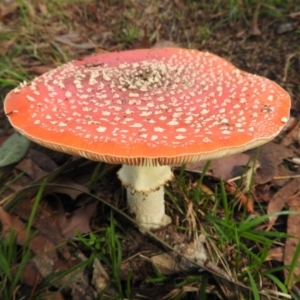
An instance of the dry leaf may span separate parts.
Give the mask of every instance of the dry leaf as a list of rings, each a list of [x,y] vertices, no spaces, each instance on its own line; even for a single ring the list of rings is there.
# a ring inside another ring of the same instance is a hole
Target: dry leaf
[[[17,2],[18,1],[13,1],[5,5],[1,3],[0,4],[0,20],[2,20],[9,15],[15,12],[19,5]]]
[[[67,187],[57,186],[53,186],[51,189],[51,193],[60,193],[65,194],[69,196],[74,200],[80,195],[85,192],[88,192],[88,188],[80,184],[75,183],[71,178],[64,176],[66,177],[60,178],[59,177],[56,181],[57,184],[62,185],[69,186]]]
[[[275,172],[274,177],[271,182],[272,187],[274,187],[278,189],[281,188],[287,184],[295,174],[296,173],[287,168],[284,164],[280,164],[277,168]]]
[[[205,263],[208,258],[204,245],[206,241],[205,236],[201,235],[195,239],[192,243],[183,243],[174,245],[174,250],[180,254],[170,252],[164,253],[157,255],[151,257],[151,261],[163,274],[168,275],[178,272],[186,271],[190,269],[204,267]]]
[[[3,232],[7,232],[12,229],[15,231],[16,235],[17,244],[24,245],[27,241],[25,240],[26,236],[26,227],[24,223],[16,216],[11,215],[6,212],[1,206],[0,208],[0,221],[2,224],[2,228]],[[36,254],[41,254],[53,252],[54,246],[50,241],[43,236],[39,234],[35,235],[31,229],[29,236],[29,248]]]
[[[281,211],[286,204],[289,199],[299,190],[300,184],[300,178],[296,178],[291,181],[279,190],[273,197],[269,202],[267,210],[268,214],[279,212]],[[277,216],[271,216],[270,218],[269,216],[270,227],[272,227],[276,221],[277,220]]]
[[[85,271],[85,267],[81,267],[81,268],[75,270],[69,275],[67,281],[66,279],[66,283],[70,285],[71,293],[70,298],[73,300],[80,300],[84,299],[87,300],[91,300],[95,299],[95,292],[93,287],[90,283],[89,277],[87,272]],[[77,257],[82,261],[86,261],[87,259],[85,255],[81,252],[77,250],[74,254]]]
[[[248,213],[253,214],[254,214],[254,208],[253,199],[250,195],[249,197],[244,194],[233,182],[225,182],[225,191],[233,196],[235,196],[236,201],[238,201],[240,205],[239,206],[245,207]]]
[[[19,163],[15,168],[27,174],[22,176],[18,180],[5,184],[14,191],[17,191],[30,184],[34,181],[38,180],[45,176],[50,172],[57,168],[57,164],[49,157],[45,154],[41,152],[34,149],[30,148],[25,157]]]
[[[299,123],[297,119],[293,119],[296,120],[291,124],[290,122],[290,129],[292,126],[292,128],[284,137],[281,142],[281,144],[285,146],[289,146],[293,144],[294,143],[299,144],[300,138],[300,121]],[[288,128],[287,129],[288,131]]]
[[[61,230],[62,234],[65,238],[71,238],[76,236],[76,232],[83,233],[81,234],[87,233],[91,231],[89,223],[92,216],[95,213],[98,202],[96,201],[89,204],[79,208],[73,212],[70,216],[66,217],[67,216],[63,215],[58,216],[58,223]]]
[[[47,175],[47,174],[48,173],[43,170],[30,159],[28,158],[24,158],[15,168],[23,172],[29,176],[34,181],[35,181]]]
[[[32,148],[30,148],[26,156],[26,157],[30,158],[34,162],[41,168],[47,172],[51,172],[55,170],[57,168],[57,164],[47,155],[42,152],[43,151],[38,151]]]
[[[151,261],[156,268],[163,274],[166,275],[171,275],[177,272],[178,271],[176,267],[178,263],[177,263],[176,259],[176,255],[172,252],[167,252],[169,253],[164,253],[152,256],[151,259]]]
[[[26,264],[23,270],[23,272],[21,276],[21,281],[27,285],[32,287],[35,286],[41,281],[42,277],[42,276],[36,266],[32,260],[29,260]],[[15,275],[17,274],[18,270],[18,266],[16,265],[12,267],[12,274]]]
[[[282,145],[272,142],[270,142],[260,147],[258,155],[258,159],[260,166],[256,171],[254,179],[255,183],[259,184],[263,184],[268,182],[272,180],[276,172],[277,167],[283,162],[283,160],[293,156],[294,154],[293,150],[289,149]],[[247,152],[250,153],[255,153],[256,149],[253,149]]]
[[[292,23],[287,22],[279,25],[278,26],[276,29],[276,32],[279,34],[283,34],[287,32],[293,31],[295,28],[294,24]]]
[[[53,271],[58,270],[64,269],[69,266],[58,258],[54,244],[44,236],[41,234],[36,234],[34,230],[30,230],[28,240],[26,240],[26,231],[27,229],[24,223],[17,217],[9,214],[0,206],[0,221],[2,224],[2,228],[3,232],[7,232],[10,230],[14,230],[16,234],[16,240],[17,244],[23,246],[26,242],[35,255],[33,261],[36,259],[43,259],[48,261]],[[36,265],[40,273],[43,275],[42,270]]]
[[[48,15],[48,11],[46,5],[44,5],[40,0],[37,4],[38,7],[40,12],[41,12],[42,15],[46,16]]]
[[[36,234],[35,230],[31,230],[29,236],[29,248],[33,251],[35,255],[32,259],[39,273],[44,277],[48,276],[59,270],[64,270],[77,264],[79,260],[74,260],[68,259],[68,261],[63,261],[58,258],[55,246],[46,237],[41,234]],[[83,299],[84,293],[91,294],[91,287],[86,284],[87,280],[82,269],[76,269],[75,271],[56,281],[53,285],[56,287],[64,286],[64,288],[74,290],[75,295],[77,295],[71,299]],[[10,215],[0,207],[0,222],[2,223],[3,231],[5,232],[11,229],[15,229],[17,244],[21,245],[25,245],[26,227],[21,220],[17,217]]]
[[[201,184],[201,188],[200,186],[201,191],[211,196],[214,196],[214,191],[212,189],[207,186],[203,184]],[[198,181],[197,184],[198,186]]]
[[[60,213],[62,216],[64,213],[60,201],[55,201],[55,199],[51,199],[51,201],[41,201],[37,209],[33,222],[33,226],[41,232],[48,239],[52,242],[54,246],[60,246],[58,249],[65,259],[70,259],[70,254],[66,245],[65,244],[65,239],[62,235],[60,229],[57,224],[57,215]],[[30,198],[26,198],[19,203],[13,211],[24,220],[28,221],[32,210],[33,202]]]
[[[53,283],[54,286],[60,289],[64,288],[63,289],[71,292],[71,299],[75,300],[88,299],[94,299],[93,295],[94,293],[93,288],[88,284],[88,280],[87,275],[83,267],[77,268],[72,272],[68,272],[65,276],[60,278]],[[53,264],[53,261],[46,256],[37,256],[33,258],[33,260],[38,268],[43,277],[46,277],[52,274],[58,270]],[[59,270],[64,270],[76,265],[81,261],[77,259],[71,259],[67,262],[69,263],[68,267],[65,263]],[[73,257],[77,257],[81,259],[82,254],[80,252],[76,252]],[[86,259],[86,257],[83,258]]]
[[[249,164],[250,155],[242,153],[238,153],[233,155],[213,160],[211,162],[208,172],[215,177],[220,178],[226,181],[232,178],[242,175],[244,172],[244,167]],[[191,164],[186,164],[186,171],[202,171],[208,161],[201,161]]]
[[[235,34],[235,37],[238,38],[242,37],[246,32],[246,30],[244,29],[242,30],[241,30]]]
[[[300,224],[300,194],[295,195],[288,201],[289,209],[290,210],[298,212],[297,214],[291,214],[288,216],[287,227],[287,233],[290,237],[286,238],[284,254],[284,265],[287,266],[291,265],[297,248],[300,240],[300,230],[299,232]],[[293,270],[293,276],[292,274],[293,279],[288,288],[290,289],[300,275],[300,257],[297,257],[297,266]],[[284,269],[285,278],[289,278],[289,267]],[[299,187],[299,181],[298,184]]]
[[[104,292],[107,289],[108,285],[109,287],[110,279],[107,273],[103,267],[99,259],[97,258],[95,258],[93,264],[93,270],[92,283],[94,286],[98,294],[100,294]]]
[[[288,119],[288,120],[286,124],[284,126],[282,130],[282,132],[290,132],[299,122],[300,121],[296,118],[292,116]]]
[[[289,17],[294,18],[300,17],[300,11],[296,11],[298,12],[293,12],[289,14]]]
[[[270,249],[268,252],[268,254],[265,260],[266,261],[274,260],[279,262],[283,262],[284,254],[284,252],[283,247],[277,247]]]

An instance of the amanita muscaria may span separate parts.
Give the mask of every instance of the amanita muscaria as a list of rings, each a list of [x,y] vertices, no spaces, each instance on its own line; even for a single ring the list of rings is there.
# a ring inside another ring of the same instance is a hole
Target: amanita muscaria
[[[174,177],[170,165],[187,163],[216,158],[244,151],[267,142],[276,136],[289,118],[290,100],[288,93],[275,83],[265,78],[241,71],[225,60],[213,54],[191,50],[175,48],[148,49],[99,54],[71,62],[48,72],[26,84],[22,84],[7,95],[4,104],[5,111],[13,127],[31,140],[44,146],[55,150],[85,157],[94,160],[123,165],[117,174],[127,190],[127,197],[130,211],[134,213],[138,224],[152,230],[168,224],[172,221],[165,213],[164,198],[164,184]]]

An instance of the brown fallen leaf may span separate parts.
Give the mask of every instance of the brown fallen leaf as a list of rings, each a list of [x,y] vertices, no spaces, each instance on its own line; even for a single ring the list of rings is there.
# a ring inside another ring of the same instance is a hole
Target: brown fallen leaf
[[[296,214],[291,214],[288,216],[287,227],[287,233],[290,237],[286,238],[284,253],[284,266],[290,266],[293,261],[296,250],[299,244],[300,238],[300,230],[299,232],[300,224],[300,194],[299,192],[288,200],[289,210],[299,212]],[[290,283],[288,281],[288,289],[292,289],[291,288],[300,275],[300,257],[297,258],[297,263],[296,267],[291,271],[293,272]],[[285,268],[284,270],[285,278],[289,278],[290,274],[290,268]]]
[[[60,260],[57,254],[56,248],[53,243],[40,233],[36,234],[35,230],[30,230],[28,240],[28,246],[35,255],[31,260],[34,264],[39,272],[44,278],[60,270],[60,271],[65,270],[76,265],[79,261],[76,259]],[[59,279],[52,284],[56,287],[63,287],[72,291],[76,296],[72,297],[72,299],[83,299],[84,294],[91,296],[93,293],[92,288],[87,284],[88,280],[83,268],[80,268]],[[26,226],[19,218],[4,211],[2,207],[0,207],[0,220],[4,233],[12,229],[15,231],[17,244],[23,246],[27,244],[26,237]],[[32,282],[26,277],[26,281],[31,284],[34,282],[34,279],[39,280],[39,278],[32,278]],[[36,273],[28,270],[27,274],[33,274],[37,277]],[[78,255],[75,257],[79,257],[79,253]],[[22,275],[26,276],[26,273]],[[87,295],[86,299],[88,299]]]
[[[235,37],[238,38],[242,37],[246,32],[246,31],[247,30],[243,29],[241,30],[235,34]]]
[[[23,172],[29,176],[33,181],[37,180],[45,176],[48,173],[43,170],[29,158],[24,158],[15,168]]]
[[[206,242],[205,236],[201,235],[195,239],[192,243],[183,243],[174,245],[174,250],[177,252],[167,252],[160,254],[152,256],[150,260],[162,274],[169,275],[174,273],[188,271],[186,270],[197,268],[204,267],[207,259],[208,259],[206,251],[204,245]]]
[[[56,256],[55,251],[53,252],[54,246],[48,239],[43,236],[39,234],[35,235],[33,230],[30,231],[27,241],[26,239],[26,231],[27,229],[24,223],[16,216],[8,214],[1,206],[0,208],[0,221],[2,225],[2,230],[4,233],[10,230],[14,230],[16,234],[16,240],[18,245],[25,245],[25,243],[29,242],[29,248],[36,254],[44,254],[46,253],[51,256]]]
[[[292,18],[296,18],[300,17],[300,11],[296,11],[298,12],[293,12],[289,14],[289,17]]]
[[[88,272],[86,272],[85,267],[81,267],[73,271],[69,276],[67,275],[68,280],[67,284],[69,284],[71,292],[70,298],[73,300],[83,300],[81,299],[90,300],[94,300],[96,297],[94,288],[90,283]],[[78,250],[73,254],[81,261],[86,261],[87,257],[81,252]]]
[[[57,167],[57,163],[51,158],[47,155],[45,154],[41,151],[36,150],[32,148],[30,148],[26,156],[26,157],[30,159],[34,162],[42,169],[47,172],[51,172],[55,170]]]
[[[29,185],[35,181],[36,181],[47,175],[48,173],[53,171],[57,168],[57,164],[48,156],[40,151],[30,148],[25,157],[20,161],[18,165],[15,166],[16,169],[25,173],[25,174],[15,181],[9,182],[5,185],[14,191],[18,191],[24,187]]]
[[[212,160],[208,170],[209,174],[215,177],[223,179],[225,181],[241,175],[244,173],[244,167],[248,165],[250,159],[249,155],[244,153],[236,154],[218,159]],[[202,171],[206,165],[207,161],[201,161],[191,164],[186,164],[186,171]]]
[[[214,191],[210,188],[207,186],[203,184],[202,183],[200,188],[202,192],[211,196],[214,196]],[[198,186],[198,182],[193,185],[194,186]]]
[[[181,271],[177,269],[177,258],[175,253],[171,252],[166,252],[168,253],[164,253],[152,256],[151,259],[152,264],[163,274],[166,275],[171,275]]]
[[[62,236],[61,231],[57,223],[57,219],[59,214],[64,215],[64,212],[61,203],[58,199],[53,198],[51,201],[42,200],[37,208],[34,220],[33,221],[33,226],[38,230],[52,242],[54,246],[58,247],[59,245],[58,251],[62,254],[65,259],[69,259],[70,255],[69,251],[65,243],[65,238]],[[19,204],[15,207],[14,212],[16,214],[24,220],[28,221],[30,217],[33,205],[32,199],[28,197],[19,202]]]
[[[42,278],[42,276],[36,266],[32,260],[29,260],[26,264],[23,270],[23,272],[21,276],[21,281],[27,285],[33,287],[37,285],[41,280]],[[17,274],[19,265],[16,265],[12,267],[12,272],[13,276]]]
[[[281,144],[285,146],[289,146],[293,144],[294,143],[299,144],[300,138],[300,121],[299,123],[297,119],[293,119],[296,120],[291,124],[290,125],[291,129],[284,137],[281,142]]]
[[[226,192],[232,195],[233,196],[235,196],[236,202],[237,200],[239,204],[239,208],[241,207],[245,207],[248,213],[253,214],[255,213],[254,208],[253,199],[250,195],[249,197],[238,188],[234,182],[224,182]]]
[[[71,272],[66,272],[65,276],[59,278],[53,282],[53,286],[60,289],[71,292],[71,299],[77,300],[86,299],[94,299],[93,294],[93,287],[88,284],[88,280],[87,275],[83,267],[77,268]],[[55,272],[59,270],[61,271],[67,269],[66,264],[59,269],[58,269],[53,265],[53,261],[48,257],[44,255],[45,256],[34,256],[33,260],[38,269],[44,278],[45,278],[51,275]],[[67,268],[74,267],[79,261],[73,258],[72,260],[69,260],[69,267]],[[79,253],[76,253],[75,257],[78,257]]]
[[[38,1],[37,6],[42,15],[46,16],[48,15],[48,11],[47,6],[42,3],[42,1]]]
[[[270,249],[268,252],[267,256],[265,260],[266,261],[274,260],[279,262],[283,262],[284,255],[284,251],[283,247],[277,247]]]
[[[270,201],[268,205],[267,212],[269,214],[273,213],[280,212],[292,196],[299,191],[300,185],[300,178],[295,178],[279,190],[278,190]],[[277,219],[277,216],[270,216],[269,219],[270,224],[269,227],[270,228],[273,226]]]
[[[255,186],[255,190],[254,194],[257,202],[268,202],[270,201],[272,197],[270,189],[270,185],[268,184],[265,184],[261,185],[257,185]]]
[[[294,129],[294,128],[299,122],[298,118],[296,118],[292,116],[288,119],[288,120],[286,124],[284,126],[282,130],[282,132],[289,132]]]
[[[281,188],[287,184],[296,174],[288,168],[284,164],[280,164],[277,168],[275,172],[274,177],[270,183],[271,186],[277,188],[277,189]]]
[[[293,31],[295,28],[294,24],[290,22],[284,22],[286,23],[279,24],[276,29],[276,32],[279,34],[284,34],[288,32]]]
[[[15,12],[19,6],[19,5],[17,1],[12,1],[6,4],[0,3],[0,20],[2,20],[9,15]]]
[[[80,207],[70,214],[66,215],[59,215],[58,218],[57,222],[61,231],[62,235],[66,238],[71,238],[76,236],[76,232],[82,233],[82,234],[90,232],[91,230],[89,223],[92,216],[95,213],[98,203],[99,202],[95,201],[87,205]]]
[[[26,240],[26,233],[27,229],[24,223],[16,216],[8,214],[1,206],[0,209],[0,221],[2,225],[2,230],[4,234],[10,230],[14,230],[16,235],[16,240],[17,244],[23,246],[27,244],[29,248],[35,255],[32,259],[41,275],[44,277],[43,270],[39,266],[37,262],[43,260],[49,261],[48,265],[52,268],[50,274],[58,270],[62,270],[70,267],[68,263],[73,263],[73,261],[66,262],[58,258],[56,249],[53,243],[40,233],[36,234],[35,230],[31,229]]]
[[[263,184],[268,182],[272,180],[276,172],[277,167],[283,162],[283,160],[293,156],[294,154],[293,150],[286,147],[282,145],[272,142],[270,142],[260,147],[258,155],[258,159],[260,166],[256,171],[254,178],[254,182],[257,184]],[[254,154],[257,149],[252,149],[246,153]]]
[[[78,196],[85,192],[89,192],[88,188],[80,184],[75,183],[69,176],[64,176],[62,179],[61,177],[56,180],[57,186],[53,185],[50,192],[53,193],[60,193],[65,194],[71,197],[71,199],[75,200]],[[60,185],[65,185],[63,186],[58,186]],[[63,187],[66,186],[68,187]]]
[[[98,258],[95,258],[93,264],[93,270],[92,283],[94,286],[98,294],[100,294],[104,292],[109,286],[110,280],[110,278],[107,273],[103,266]]]

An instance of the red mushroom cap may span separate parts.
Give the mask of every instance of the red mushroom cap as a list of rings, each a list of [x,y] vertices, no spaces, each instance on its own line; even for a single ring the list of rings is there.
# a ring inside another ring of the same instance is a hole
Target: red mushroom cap
[[[215,158],[243,151],[264,143],[277,135],[289,117],[290,99],[288,93],[275,83],[265,78],[241,71],[225,60],[213,54],[192,50],[173,48],[146,49],[94,55],[61,66],[10,92],[5,99],[4,108],[12,125],[30,139],[46,147],[95,160],[133,165],[146,164],[175,164]]]

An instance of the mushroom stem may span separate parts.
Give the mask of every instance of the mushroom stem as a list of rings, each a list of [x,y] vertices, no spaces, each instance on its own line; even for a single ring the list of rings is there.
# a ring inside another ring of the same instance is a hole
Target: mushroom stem
[[[162,185],[158,190],[154,191],[146,192],[134,192],[131,188],[127,188],[127,198],[128,206],[131,212],[135,214],[136,220],[138,224],[148,229],[156,229],[160,227],[165,226],[171,223],[171,218],[165,214],[164,193],[164,188]]]
[[[135,214],[137,223],[148,229],[156,229],[167,225],[172,222],[169,216],[165,215],[164,194],[164,190],[163,186],[165,183],[173,178],[173,174],[169,166],[135,166],[123,165],[121,169],[118,172],[118,176],[122,183],[127,189],[127,198],[130,211]]]

